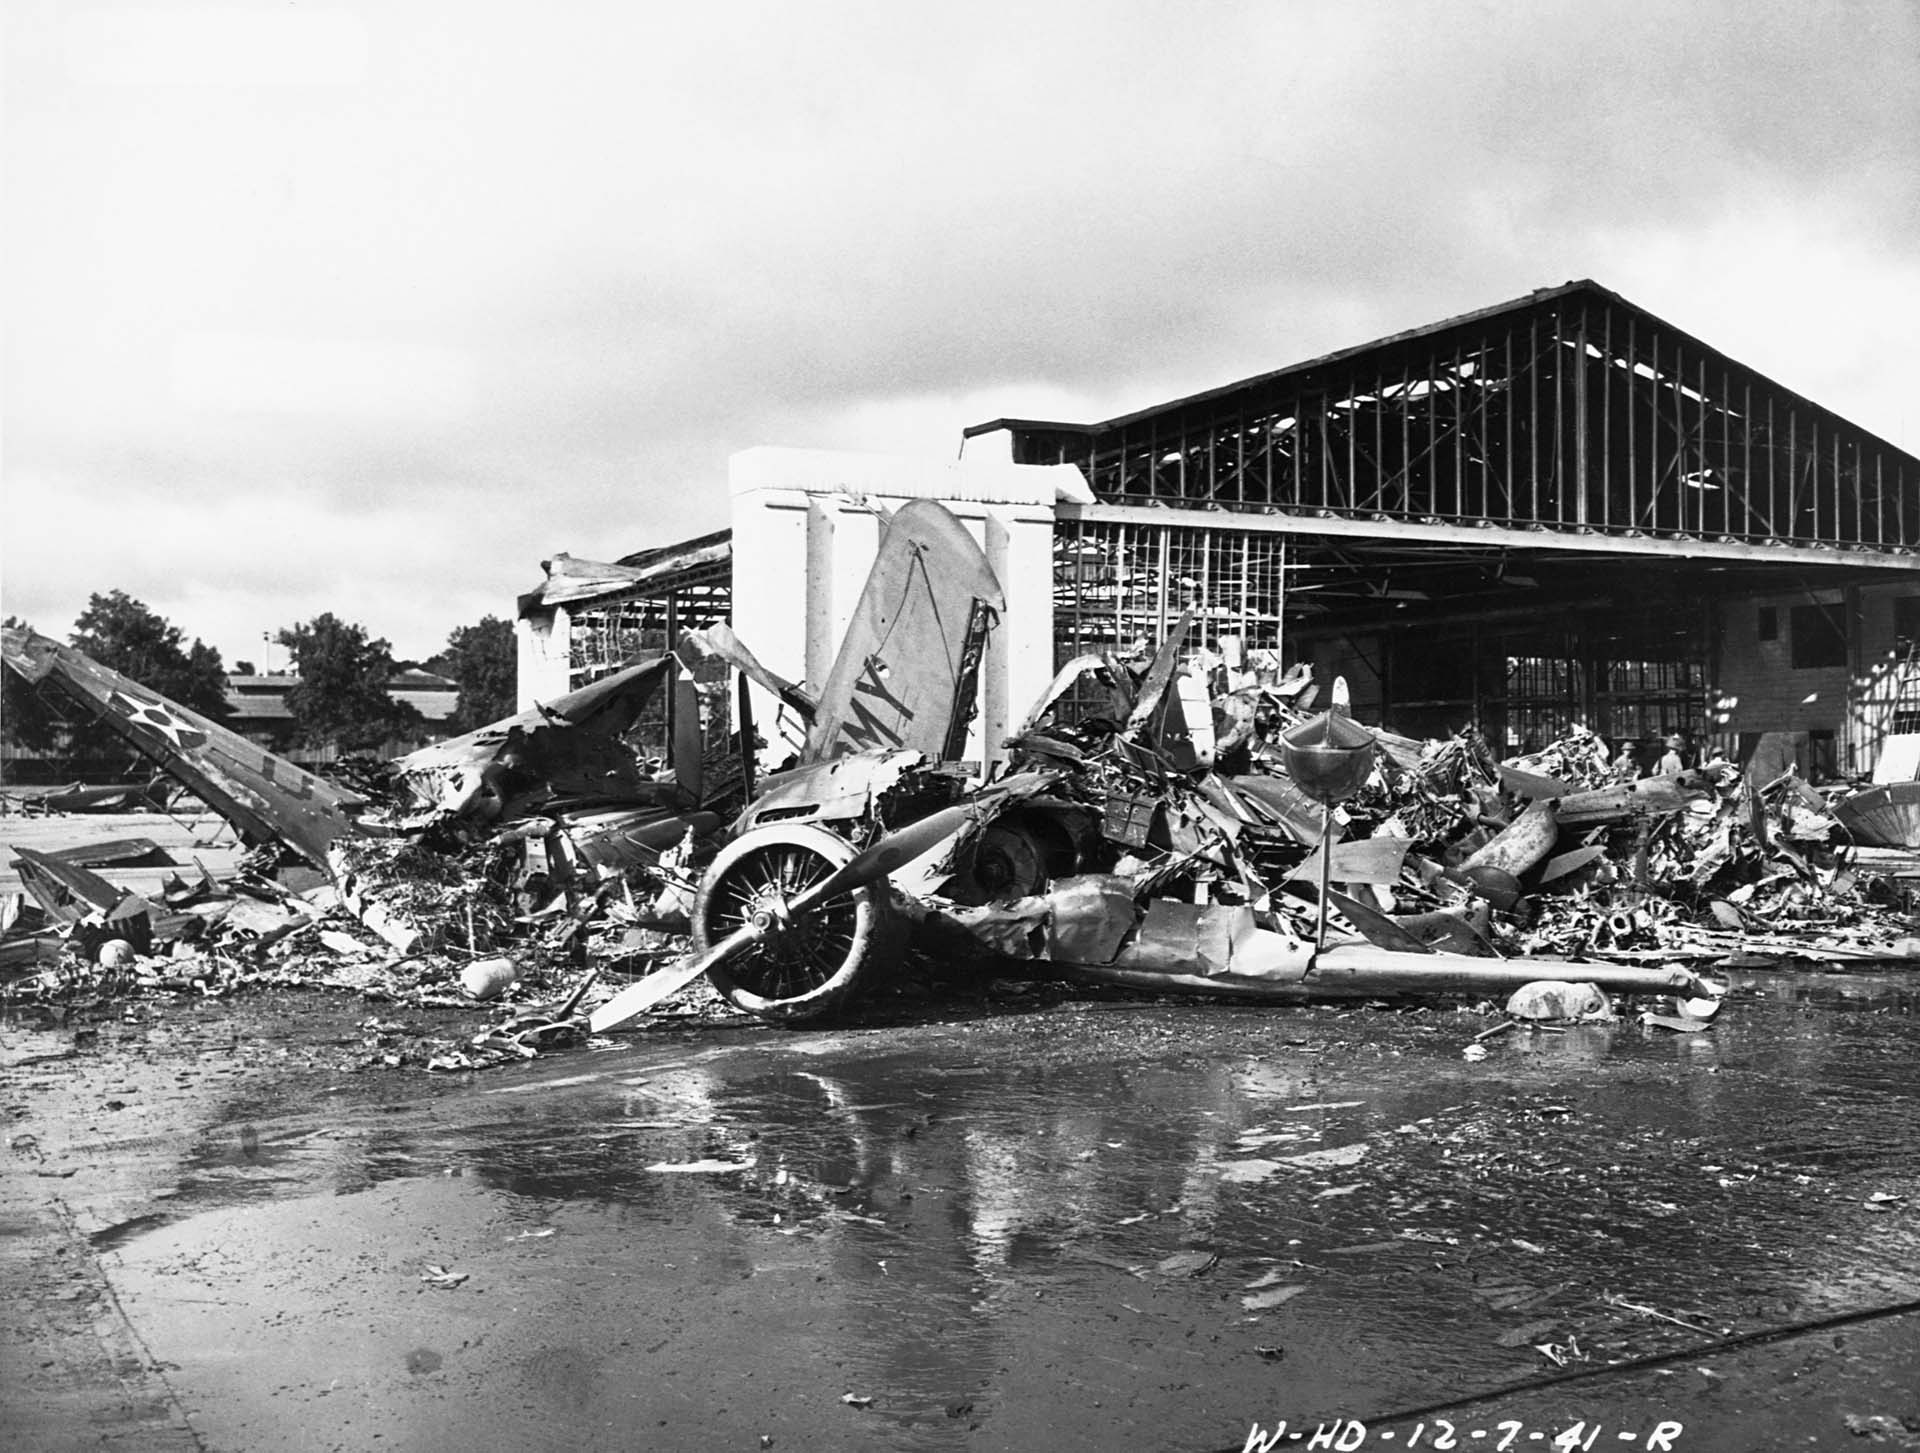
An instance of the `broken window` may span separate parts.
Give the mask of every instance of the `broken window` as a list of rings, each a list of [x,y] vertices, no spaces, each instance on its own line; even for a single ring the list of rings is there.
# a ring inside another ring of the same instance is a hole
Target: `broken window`
[[[1816,604],[1793,606],[1791,613],[1791,667],[1796,670],[1844,667],[1847,663],[1847,642],[1843,609],[1838,603]]]
[[[1920,595],[1895,597],[1893,604],[1893,625],[1896,655],[1903,659],[1920,658]]]

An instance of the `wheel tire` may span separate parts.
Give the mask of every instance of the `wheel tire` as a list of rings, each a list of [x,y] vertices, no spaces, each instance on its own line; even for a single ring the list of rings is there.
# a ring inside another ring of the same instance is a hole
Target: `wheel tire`
[[[800,920],[736,954],[709,972],[715,987],[739,1009],[775,1023],[800,1023],[830,1015],[846,1001],[892,936],[885,886],[872,883],[808,911]],[[750,920],[756,901],[777,892],[789,901],[853,858],[854,847],[830,831],[808,824],[775,824],[754,829],[721,849],[704,876],[692,909],[693,938],[702,953]]]

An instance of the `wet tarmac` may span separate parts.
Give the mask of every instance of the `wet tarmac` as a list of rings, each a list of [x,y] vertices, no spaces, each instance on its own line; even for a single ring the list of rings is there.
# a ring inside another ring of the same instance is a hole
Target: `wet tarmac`
[[[286,1074],[211,1098],[152,1197],[88,1232],[91,1251],[201,1448],[1241,1449],[1249,1445],[1387,1447],[1553,1446],[1673,1448],[1846,1447],[1920,1417],[1920,1245],[1920,994],[1910,976],[1749,975],[1709,1033],[1677,1034],[1635,1022],[1500,1033],[1467,1050],[1495,1020],[1478,1013],[1043,1000],[966,1017],[798,1033],[751,1026],[659,1030],[482,1076]]]

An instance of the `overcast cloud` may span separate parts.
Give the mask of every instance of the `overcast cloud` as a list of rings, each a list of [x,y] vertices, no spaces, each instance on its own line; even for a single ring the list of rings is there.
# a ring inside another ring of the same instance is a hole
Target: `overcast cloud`
[[[510,609],[555,549],[604,559],[727,524],[726,458],[760,443],[953,454],[963,426],[1003,414],[1094,420],[1588,276],[1911,451],[1920,448],[1920,9],[1916,4],[1270,3],[676,4],[413,0],[222,7],[11,0],[5,17],[5,520],[0,605],[63,637],[91,592],[123,588],[234,659],[261,657],[260,635],[329,609],[424,657],[456,626]]]

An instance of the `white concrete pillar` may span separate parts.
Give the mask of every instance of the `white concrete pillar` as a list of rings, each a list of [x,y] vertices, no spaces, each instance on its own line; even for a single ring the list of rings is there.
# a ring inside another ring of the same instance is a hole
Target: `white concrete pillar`
[[[744,642],[773,670],[817,688],[825,680],[874,559],[880,532],[879,511],[919,497],[944,501],[982,545],[1006,595],[1007,606],[983,659],[980,704],[967,750],[968,761],[997,761],[1002,742],[1053,675],[1052,542],[1055,502],[1084,496],[1085,482],[1072,466],[1020,466],[998,459],[947,460],[923,457],[764,448],[737,453],[729,463],[733,498],[733,626]],[[774,703],[756,694],[756,720],[771,743]]]
[[[517,662],[517,710],[526,710],[538,702],[547,702],[565,694],[571,689],[570,656],[570,617],[565,607],[552,607],[518,619],[516,626]]]

